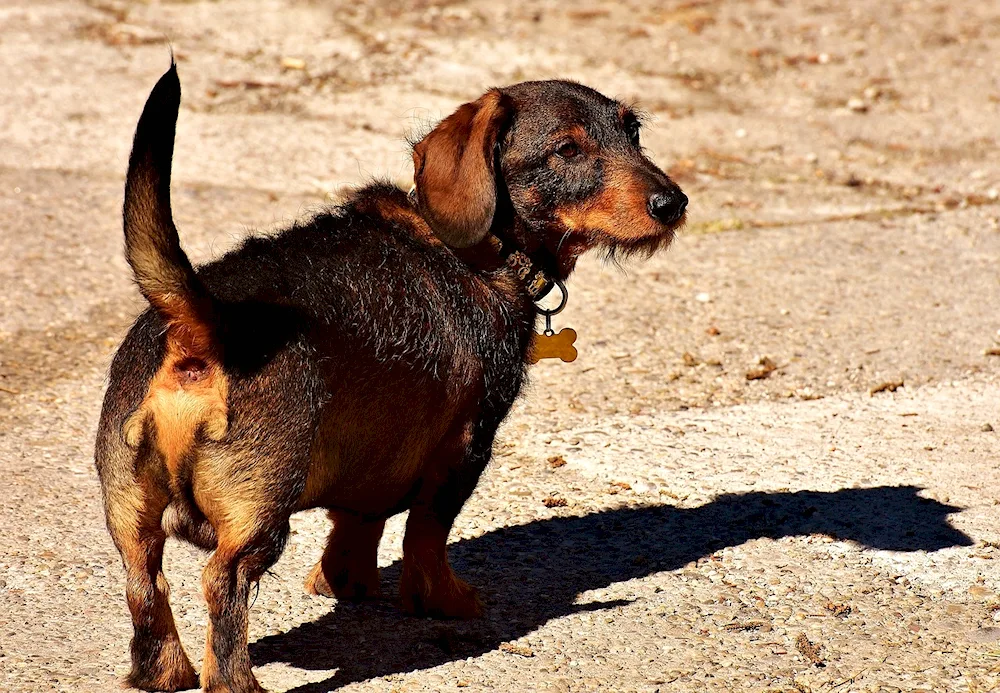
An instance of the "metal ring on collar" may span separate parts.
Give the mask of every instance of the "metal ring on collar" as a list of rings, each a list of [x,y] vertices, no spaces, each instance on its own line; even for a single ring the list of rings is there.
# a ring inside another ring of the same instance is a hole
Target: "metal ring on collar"
[[[568,299],[568,292],[562,280],[556,278],[553,283],[561,290],[561,300],[557,307],[553,309],[546,309],[536,304],[536,307],[539,313],[546,316],[552,316],[561,312],[566,306]]]

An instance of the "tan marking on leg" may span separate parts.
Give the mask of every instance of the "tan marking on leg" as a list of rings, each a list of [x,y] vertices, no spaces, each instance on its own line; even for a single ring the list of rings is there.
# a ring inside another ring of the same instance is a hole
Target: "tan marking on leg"
[[[233,462],[226,456],[213,457],[205,455],[200,459],[194,475],[193,488],[196,504],[218,533],[223,526],[230,544],[239,546],[245,544],[258,533],[266,518],[267,510],[261,505],[262,497],[266,492],[251,483],[233,483]],[[221,547],[221,536],[218,543]]]
[[[206,636],[206,646],[200,685],[208,693],[265,693],[253,673],[248,648],[248,599],[251,586],[276,559],[279,552],[264,543],[274,539],[269,533],[263,533],[246,543],[235,543],[225,527],[221,527],[219,545],[203,572],[202,583],[210,620]]]
[[[134,631],[131,647],[132,655],[132,669],[126,680],[130,686],[152,691],[174,691],[197,686],[198,678],[180,642],[169,603],[169,587],[161,567],[165,535],[160,527],[160,519],[167,500],[162,490],[143,480],[112,479],[105,488],[107,525],[122,558],[126,574],[126,598],[132,618]]]

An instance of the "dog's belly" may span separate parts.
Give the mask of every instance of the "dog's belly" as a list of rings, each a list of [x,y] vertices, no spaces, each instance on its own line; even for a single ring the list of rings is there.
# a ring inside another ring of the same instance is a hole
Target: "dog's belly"
[[[457,393],[442,382],[388,376],[373,383],[341,385],[323,412],[313,446],[308,477],[297,509],[324,507],[342,509],[368,516],[386,516],[406,509],[416,492],[435,487],[444,480],[448,466],[456,463],[461,455],[464,435],[476,414],[476,393],[469,391]]]

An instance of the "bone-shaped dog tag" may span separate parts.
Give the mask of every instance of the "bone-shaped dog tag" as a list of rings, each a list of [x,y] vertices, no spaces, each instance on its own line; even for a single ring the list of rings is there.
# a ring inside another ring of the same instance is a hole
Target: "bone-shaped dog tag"
[[[578,354],[577,349],[573,346],[578,334],[571,328],[563,328],[557,335],[549,330],[545,333],[535,334],[529,353],[529,361],[532,365],[545,358],[558,358],[567,363],[575,360]]]

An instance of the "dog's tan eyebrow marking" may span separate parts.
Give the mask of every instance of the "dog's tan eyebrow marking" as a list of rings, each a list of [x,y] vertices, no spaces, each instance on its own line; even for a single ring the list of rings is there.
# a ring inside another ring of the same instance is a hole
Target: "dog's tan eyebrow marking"
[[[573,139],[578,144],[582,144],[592,138],[583,125],[578,124],[567,128],[558,129],[550,133],[548,140],[550,144],[556,144],[568,139]]]

